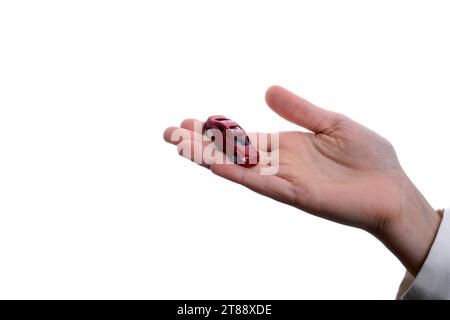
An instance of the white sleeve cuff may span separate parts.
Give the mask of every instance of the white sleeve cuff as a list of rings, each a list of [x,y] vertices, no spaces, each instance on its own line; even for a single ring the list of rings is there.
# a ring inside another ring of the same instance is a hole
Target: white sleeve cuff
[[[450,209],[446,209],[443,214],[442,220],[435,239],[433,243],[426,259],[422,267],[410,286],[404,293],[400,295],[400,299],[408,300],[423,299],[450,299]]]

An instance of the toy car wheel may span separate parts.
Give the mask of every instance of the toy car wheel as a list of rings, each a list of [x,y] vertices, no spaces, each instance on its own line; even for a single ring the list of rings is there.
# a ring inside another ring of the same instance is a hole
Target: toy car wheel
[[[245,164],[246,162],[246,158],[244,157],[243,156],[238,159],[238,155],[235,153],[234,152],[233,159],[233,163],[236,164]]]
[[[206,128],[204,132],[204,135],[210,139],[214,138],[213,137],[213,133],[211,128]]]

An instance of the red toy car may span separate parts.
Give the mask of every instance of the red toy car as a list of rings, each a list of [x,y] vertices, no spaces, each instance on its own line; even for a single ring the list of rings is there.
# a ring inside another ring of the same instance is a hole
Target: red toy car
[[[257,165],[259,161],[259,154],[255,147],[251,143],[249,138],[244,130],[235,122],[221,115],[214,116],[210,116],[204,124],[203,127],[203,134],[210,138],[212,141],[216,141],[215,138],[221,134],[222,139],[221,143],[216,143],[217,146],[225,153],[230,156],[232,151],[232,158],[234,163],[245,167],[249,167]]]

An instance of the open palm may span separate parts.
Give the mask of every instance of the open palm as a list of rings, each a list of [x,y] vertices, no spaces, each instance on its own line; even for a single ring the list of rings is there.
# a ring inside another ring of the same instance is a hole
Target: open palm
[[[342,115],[322,109],[280,87],[271,87],[266,94],[266,100],[269,106],[282,117],[313,132],[309,133],[297,131],[279,133],[279,144],[260,151],[264,159],[264,153],[278,151],[279,155],[278,171],[273,175],[261,175],[259,166],[246,168],[231,164],[219,164],[205,165],[218,175],[241,184],[257,192],[324,218],[377,232],[387,220],[400,211],[399,182],[403,175],[394,150],[389,142],[375,133]],[[197,120],[187,119],[181,124],[181,129],[192,131],[192,135],[196,134],[193,129]],[[171,139],[173,131],[180,128],[173,127],[166,130],[165,137],[169,142],[179,143]],[[183,141],[182,147],[195,143],[193,138],[191,141]]]
[[[281,87],[273,86],[266,92],[266,103],[279,115],[289,121],[309,130],[309,132],[294,131],[277,133],[279,143],[259,150],[263,159],[278,151],[278,169],[274,175],[261,175],[261,168],[269,165],[264,162],[250,168],[245,168],[235,164],[213,163],[203,160],[202,165],[208,168],[215,174],[245,186],[261,194],[321,217],[344,224],[361,228],[375,235],[393,251],[413,274],[419,269],[435,233],[439,220],[435,212],[402,170],[393,147],[387,140],[365,127],[343,115],[320,108]],[[202,134],[194,128],[201,128],[201,121],[187,118],[179,127],[169,127],[164,133],[165,140],[178,146],[180,154],[187,155],[181,151],[189,149],[188,158],[202,159],[205,142],[197,137]],[[183,133],[184,139],[174,138],[176,132]]]

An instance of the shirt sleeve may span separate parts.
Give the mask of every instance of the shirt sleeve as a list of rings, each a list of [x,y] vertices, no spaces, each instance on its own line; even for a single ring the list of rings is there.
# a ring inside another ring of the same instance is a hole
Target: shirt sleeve
[[[450,209],[445,209],[436,237],[431,247],[427,257],[422,267],[414,280],[407,272],[407,274],[401,285],[397,297],[403,300],[434,299],[439,300],[450,299]]]

